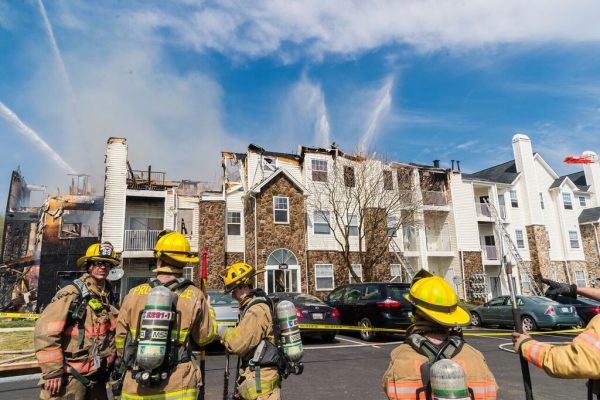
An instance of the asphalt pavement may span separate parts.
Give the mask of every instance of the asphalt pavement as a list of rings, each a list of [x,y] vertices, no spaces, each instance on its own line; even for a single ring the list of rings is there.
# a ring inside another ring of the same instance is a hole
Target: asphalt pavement
[[[299,376],[292,376],[283,382],[282,398],[286,400],[323,399],[387,399],[381,387],[381,378],[389,363],[389,355],[393,348],[399,344],[400,337],[388,336],[374,343],[367,343],[354,336],[339,335],[334,343],[324,343],[314,340],[305,340],[304,373]],[[467,342],[483,353],[500,386],[498,399],[510,400],[523,399],[524,394],[519,362],[516,355],[500,349],[499,345],[505,344],[505,348],[510,349],[510,338],[506,336],[496,336],[492,334],[511,332],[507,330],[476,329],[467,331],[471,333],[485,332],[493,335],[484,337],[467,337]],[[585,380],[564,380],[551,378],[537,368],[530,365],[535,400],[586,399]],[[207,356],[206,393],[206,400],[219,400],[223,398],[223,378],[225,359],[223,352],[218,348],[212,348]],[[0,399],[21,400],[37,399],[40,391],[36,386],[37,380],[30,380],[15,382],[0,379]],[[537,339],[552,342],[570,341],[573,335],[559,335],[548,331],[548,335],[538,337]],[[236,359],[232,356],[230,364],[231,369],[230,390],[233,386]]]

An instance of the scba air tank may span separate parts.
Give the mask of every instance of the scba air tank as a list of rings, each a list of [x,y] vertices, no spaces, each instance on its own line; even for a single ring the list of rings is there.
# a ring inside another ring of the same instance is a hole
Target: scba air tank
[[[298,321],[294,304],[286,299],[277,303],[276,312],[281,332],[281,341],[284,351],[292,362],[296,362],[300,361],[303,355],[303,346],[300,333],[298,326]]]
[[[432,391],[432,400],[445,400],[449,399],[458,400],[467,400],[471,399],[468,389],[464,370],[459,364],[449,359],[443,359],[436,362],[431,366],[430,373],[430,379]]]
[[[151,289],[147,297],[147,302],[141,317],[139,340],[136,361],[141,370],[151,371],[161,366],[165,357],[168,346],[169,331],[171,324],[175,317],[175,313],[172,309],[173,299],[173,292],[169,289],[161,285]]]

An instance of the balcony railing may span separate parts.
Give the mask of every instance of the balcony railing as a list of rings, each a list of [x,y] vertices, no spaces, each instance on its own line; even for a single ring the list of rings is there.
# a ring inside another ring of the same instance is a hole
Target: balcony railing
[[[127,179],[127,189],[144,190],[156,190],[160,191],[165,189],[166,183],[166,172],[157,172],[149,170],[143,171],[145,170],[130,170]]]
[[[477,216],[480,217],[491,217],[492,214],[489,205],[484,203],[476,203],[476,208]]]
[[[403,227],[403,247],[404,251],[418,251],[417,244],[418,243],[417,236],[417,230],[413,227]]]
[[[427,239],[427,247],[429,251],[451,251],[450,237],[449,232],[449,228],[448,224],[444,224],[443,228],[438,232],[432,232],[429,230],[426,231]]]
[[[156,243],[158,234],[162,231],[159,230],[126,230],[125,233],[124,250],[138,251],[153,250]]]
[[[427,206],[427,205],[432,206],[447,206],[447,200],[445,192],[441,191],[422,191],[423,200],[423,204]]]
[[[490,260],[492,261],[499,260],[499,254],[498,247],[490,245],[485,245],[487,246],[483,246],[484,254],[486,260]]]

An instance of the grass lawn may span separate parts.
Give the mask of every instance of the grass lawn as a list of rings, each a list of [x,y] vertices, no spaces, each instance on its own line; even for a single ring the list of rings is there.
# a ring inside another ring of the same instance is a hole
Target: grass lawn
[[[24,327],[33,327],[35,324],[35,320],[4,320],[0,319],[0,328]]]
[[[0,332],[0,351],[4,352],[14,350],[33,350],[33,331],[26,331],[22,332],[12,332],[8,333],[4,332]],[[24,354],[0,354],[0,360],[10,359]],[[20,360],[18,361],[34,361],[33,355],[32,357]]]

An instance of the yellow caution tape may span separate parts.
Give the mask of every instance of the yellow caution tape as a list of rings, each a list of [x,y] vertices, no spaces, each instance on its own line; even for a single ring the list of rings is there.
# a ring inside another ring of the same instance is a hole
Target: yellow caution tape
[[[0,318],[8,318],[29,319],[38,319],[40,315],[41,314],[27,313],[12,313],[0,312]]]

